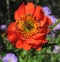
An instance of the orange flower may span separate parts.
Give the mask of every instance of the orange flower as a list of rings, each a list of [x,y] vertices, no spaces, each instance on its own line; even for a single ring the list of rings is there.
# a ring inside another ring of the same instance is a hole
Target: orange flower
[[[26,6],[23,2],[19,7],[16,11],[15,10],[14,17],[16,21],[11,23],[8,27],[7,33],[7,37],[10,41],[12,44],[13,45],[17,48],[22,48],[26,50],[30,50],[32,48],[36,48],[34,49],[41,50],[42,49],[42,45],[46,43],[48,41],[44,38],[46,38],[46,34],[50,31],[48,27],[48,26],[52,24],[51,20],[46,16],[45,17],[42,9],[42,7],[38,6],[36,8],[32,2],[29,2],[29,4],[28,2]]]

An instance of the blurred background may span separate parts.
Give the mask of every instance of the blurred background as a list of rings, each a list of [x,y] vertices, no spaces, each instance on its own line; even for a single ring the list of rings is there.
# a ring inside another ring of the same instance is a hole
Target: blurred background
[[[0,0],[0,62],[4,62],[3,59],[6,55],[7,54],[11,54],[12,58],[14,54],[15,57],[13,57],[17,59],[13,62],[17,61],[15,62],[60,62],[60,0]],[[30,1],[34,3],[35,5],[39,5],[42,6],[44,13],[44,14],[50,18],[51,18],[51,19],[53,23],[53,25],[49,28],[51,28],[51,32],[47,34],[47,39],[49,42],[45,45],[43,47],[42,51],[37,52],[37,51],[34,50],[30,51],[29,52],[28,56],[27,54],[28,52],[27,51],[23,50],[17,49],[14,47],[9,43],[7,38],[6,37],[6,31],[9,24],[13,21],[15,21],[14,18],[14,13],[15,11],[23,1],[25,3],[30,2]],[[29,58],[27,60],[26,54]],[[14,61],[9,61],[12,62]],[[13,58],[12,60],[14,60]]]

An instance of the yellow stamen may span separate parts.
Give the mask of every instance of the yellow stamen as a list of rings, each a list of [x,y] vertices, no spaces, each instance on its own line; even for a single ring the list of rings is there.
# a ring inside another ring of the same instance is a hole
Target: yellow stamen
[[[22,33],[25,38],[31,38],[29,37],[37,33],[38,33],[38,27],[40,27],[40,23],[37,21],[36,20],[32,15],[25,15],[20,17],[22,18],[18,21],[16,27],[17,25],[17,29],[21,31],[21,35]]]

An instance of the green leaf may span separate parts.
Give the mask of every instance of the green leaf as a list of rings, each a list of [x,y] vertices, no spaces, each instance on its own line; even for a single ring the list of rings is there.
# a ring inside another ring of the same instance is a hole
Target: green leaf
[[[60,44],[60,35],[57,36],[59,37],[57,37],[55,42],[58,44]]]

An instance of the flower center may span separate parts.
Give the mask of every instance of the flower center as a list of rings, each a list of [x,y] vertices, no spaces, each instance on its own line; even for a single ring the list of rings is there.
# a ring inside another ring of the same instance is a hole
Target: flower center
[[[25,38],[28,38],[35,34],[37,34],[39,30],[38,29],[40,26],[40,24],[33,16],[29,15],[24,15],[26,16],[21,16],[20,20],[18,21],[17,22],[16,28],[17,26],[17,28]]]
[[[9,57],[8,62],[12,62],[12,58],[10,58]]]
[[[24,31],[28,32],[32,30],[33,28],[34,30],[34,23],[30,21],[25,21],[23,22],[24,30]]]

